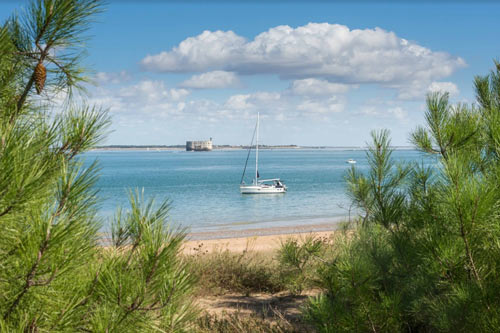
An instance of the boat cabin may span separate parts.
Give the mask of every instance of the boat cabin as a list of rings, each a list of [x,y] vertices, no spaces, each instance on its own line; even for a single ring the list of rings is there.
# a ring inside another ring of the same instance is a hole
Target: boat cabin
[[[279,188],[283,188],[284,186],[280,179],[278,178],[273,179],[259,180],[258,183],[259,184],[263,186],[274,187]]]

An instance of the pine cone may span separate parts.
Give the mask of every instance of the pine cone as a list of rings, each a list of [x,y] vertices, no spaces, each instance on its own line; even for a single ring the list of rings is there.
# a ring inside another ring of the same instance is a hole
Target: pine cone
[[[41,63],[38,63],[38,64],[35,68],[34,74],[35,86],[38,95],[39,94],[40,94],[43,90],[46,79],[46,70],[45,66]]]

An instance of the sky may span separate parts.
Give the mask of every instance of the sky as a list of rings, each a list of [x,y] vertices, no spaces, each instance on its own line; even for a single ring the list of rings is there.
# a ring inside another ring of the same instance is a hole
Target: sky
[[[212,137],[215,144],[249,144],[258,112],[261,117],[261,143],[270,145],[291,144],[306,146],[364,146],[370,139],[370,130],[390,129],[393,145],[409,146],[409,134],[419,125],[424,125],[425,97],[428,92],[448,91],[452,103],[474,103],[474,75],[487,75],[493,67],[493,59],[500,59],[500,1],[438,1],[434,2],[388,1],[239,1],[155,1],[111,0],[90,30],[92,37],[86,44],[88,55],[84,62],[92,71],[93,85],[88,87],[87,102],[108,109],[113,123],[105,144],[162,145],[184,144],[188,140],[202,140]],[[0,21],[4,20],[15,10],[28,2],[0,0]]]

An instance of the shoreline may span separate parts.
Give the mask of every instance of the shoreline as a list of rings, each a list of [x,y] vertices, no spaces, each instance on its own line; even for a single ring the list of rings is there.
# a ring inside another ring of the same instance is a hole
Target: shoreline
[[[346,217],[339,217],[341,218],[329,220],[328,222],[311,224],[304,224],[292,226],[284,226],[268,227],[252,228],[232,230],[218,230],[210,231],[188,232],[186,239],[187,241],[220,240],[239,238],[246,238],[266,236],[292,235],[297,234],[321,232],[334,231],[338,229],[343,223],[348,221]]]
[[[340,216],[335,218],[322,219],[318,220],[300,220],[303,224],[293,225],[271,226],[265,226],[253,228],[237,229],[228,229],[232,224],[223,225],[227,228],[218,228],[208,231],[186,231],[184,243],[197,244],[201,243],[212,244],[231,244],[235,242],[239,243],[243,240],[257,239],[268,240],[279,239],[285,237],[299,237],[312,234],[330,234],[341,229],[347,224],[349,224],[349,220],[348,216]],[[102,246],[106,247],[111,245],[111,236],[110,231],[100,231],[100,241]],[[174,230],[177,229],[178,231],[185,230],[181,227],[174,225]],[[351,222],[353,222],[355,217],[351,217]],[[306,223],[314,221],[316,223]]]
[[[266,150],[321,150],[344,151],[364,151],[368,150],[368,147],[344,147],[322,146],[293,146],[295,147],[287,146],[270,146],[266,147],[259,147],[259,149]],[[186,151],[185,147],[157,147],[153,146],[149,147],[145,146],[132,146],[128,147],[97,147],[89,150],[95,152],[104,151],[108,152],[117,151],[147,151],[151,152],[160,151]],[[210,151],[223,151],[248,150],[248,146],[231,146],[227,147],[215,147]],[[399,150],[416,150],[416,147],[406,146],[395,146],[390,149]],[[206,153],[206,151],[193,152],[196,153]]]
[[[221,231],[189,233],[187,236],[183,246],[182,253],[188,255],[221,251],[240,252],[248,251],[263,252],[273,251],[279,249],[280,245],[283,240],[292,238],[299,240],[309,235],[313,235],[320,238],[327,238],[342,228],[342,222],[337,222],[309,225],[296,226],[292,227],[288,226],[250,229],[234,231]]]

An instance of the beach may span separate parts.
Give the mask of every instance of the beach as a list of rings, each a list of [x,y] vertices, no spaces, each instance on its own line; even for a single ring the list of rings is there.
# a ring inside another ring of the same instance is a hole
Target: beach
[[[211,253],[215,251],[223,251],[227,250],[233,252],[253,251],[260,252],[270,252],[279,249],[281,243],[285,240],[290,238],[299,240],[309,235],[313,235],[319,238],[329,237],[338,229],[341,223],[336,222],[334,223],[328,223],[295,227],[281,227],[252,229],[236,231],[201,232],[188,234],[183,250],[183,254],[195,254],[201,251]]]

